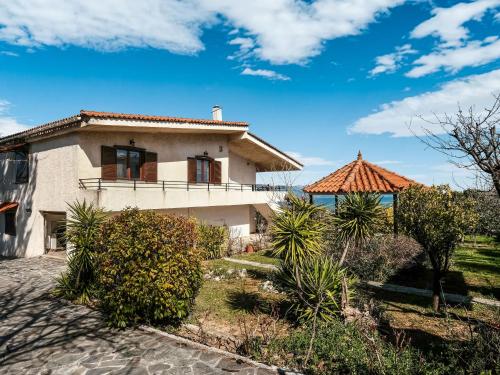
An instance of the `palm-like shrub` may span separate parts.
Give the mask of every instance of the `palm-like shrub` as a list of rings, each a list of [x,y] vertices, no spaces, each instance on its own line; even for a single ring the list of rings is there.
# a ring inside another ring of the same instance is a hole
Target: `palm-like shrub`
[[[352,293],[353,278],[348,277],[345,269],[340,267],[334,260],[329,257],[323,256],[318,256],[306,259],[305,258],[298,273],[291,264],[282,262],[276,275],[277,279],[284,289],[293,303],[293,307],[299,318],[305,321],[311,321],[317,317],[321,320],[326,321],[330,321],[341,312],[343,299],[349,299]],[[349,291],[347,296],[341,295],[347,290]]]
[[[385,214],[384,208],[380,203],[381,198],[379,194],[361,193],[354,193],[345,196],[339,205],[334,221],[335,228],[337,235],[337,240],[344,246],[344,250],[340,260],[340,265],[344,262],[349,246],[353,245],[358,246],[362,245],[365,241],[374,235],[380,228],[384,218]]]
[[[271,228],[272,244],[274,254],[282,259],[287,263],[300,267],[304,260],[320,253],[323,245],[322,239],[325,228],[324,223],[316,218],[324,208],[305,201],[293,195],[289,195],[289,205],[281,210],[274,218]]]
[[[79,303],[88,303],[92,297],[92,293],[95,287],[96,273],[96,264],[97,244],[101,229],[106,216],[102,209],[97,208],[91,203],[77,201],[69,206],[69,217],[66,221],[66,239],[69,247],[68,256],[68,266],[67,271],[58,278],[55,294],[73,300]]]

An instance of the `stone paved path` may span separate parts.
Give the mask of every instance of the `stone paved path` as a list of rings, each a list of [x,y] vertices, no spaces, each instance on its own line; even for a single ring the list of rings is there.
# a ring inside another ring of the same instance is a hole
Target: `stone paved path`
[[[8,260],[0,259],[0,374],[83,374],[87,375],[108,374],[191,374],[195,375],[226,374],[268,375],[273,373],[210,351],[187,346],[169,338],[146,332],[138,329],[114,330],[107,327],[99,313],[84,307],[73,305],[52,297],[49,292],[54,284],[54,279],[64,268],[64,263],[58,260],[41,257],[37,258]]]

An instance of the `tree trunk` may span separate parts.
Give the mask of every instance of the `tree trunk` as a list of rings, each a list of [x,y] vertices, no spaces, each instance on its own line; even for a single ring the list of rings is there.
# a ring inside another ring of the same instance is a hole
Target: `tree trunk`
[[[349,241],[346,241],[345,245],[341,258],[339,262],[339,266],[342,266],[345,260],[349,246]]]
[[[441,272],[434,270],[433,277],[433,293],[432,297],[433,311],[438,312],[440,308],[440,303],[442,302],[441,297],[441,281],[442,277]]]
[[[500,177],[493,174],[492,177],[493,181],[497,194],[498,197],[500,197]]]

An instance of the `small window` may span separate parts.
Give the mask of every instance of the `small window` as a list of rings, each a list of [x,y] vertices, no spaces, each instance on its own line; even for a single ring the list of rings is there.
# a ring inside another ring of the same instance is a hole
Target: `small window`
[[[23,183],[27,183],[29,179],[29,170],[28,153],[25,151],[15,151],[15,183],[19,184]]]
[[[4,213],[5,219],[5,228],[4,233],[12,236],[16,236],[16,227],[15,223],[16,215],[16,211],[8,211]]]
[[[117,175],[117,178],[124,179],[141,179],[141,175],[142,163],[143,159],[141,151],[133,150],[121,149],[117,148],[116,151]]]
[[[206,159],[196,159],[196,182],[203,183],[208,183],[210,180],[210,160]]]

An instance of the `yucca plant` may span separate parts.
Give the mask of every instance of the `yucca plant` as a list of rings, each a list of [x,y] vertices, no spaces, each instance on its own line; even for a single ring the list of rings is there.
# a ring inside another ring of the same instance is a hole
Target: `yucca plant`
[[[325,227],[324,223],[317,217],[324,207],[312,204],[294,195],[289,195],[289,205],[275,215],[271,229],[272,245],[274,255],[279,257],[287,263],[300,267],[304,260],[321,252],[323,242],[322,240]]]
[[[345,196],[340,203],[333,221],[336,228],[337,236],[338,241],[343,245],[344,249],[339,263],[342,265],[345,260],[348,250],[351,245],[359,246],[374,235],[379,230],[385,214],[383,206],[380,204],[381,198],[379,194],[363,193],[354,193]]]
[[[69,216],[65,223],[66,229],[66,239],[70,249],[68,252],[68,263],[66,272],[62,274],[58,280],[55,292],[56,294],[75,301],[79,303],[89,303],[91,298],[96,276],[96,263],[97,243],[102,224],[104,223],[106,216],[102,209],[97,208],[91,203],[77,201],[72,204],[68,204],[69,208],[68,212]]]
[[[293,303],[293,307],[299,318],[304,321],[311,321],[317,318],[323,321],[330,321],[335,317],[339,315],[342,310],[344,300],[348,299],[352,296],[353,292],[351,287],[355,280],[347,275],[346,269],[342,268],[331,258],[327,256],[317,256],[304,260],[298,274],[294,269],[292,265],[282,262],[276,275],[278,281],[282,286]],[[347,290],[348,295],[342,295]]]

